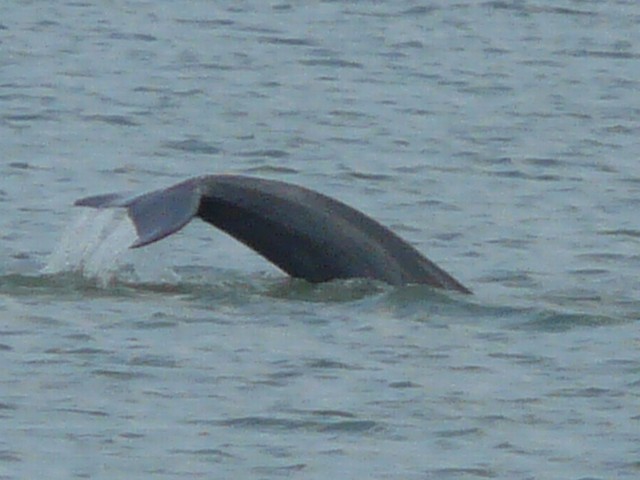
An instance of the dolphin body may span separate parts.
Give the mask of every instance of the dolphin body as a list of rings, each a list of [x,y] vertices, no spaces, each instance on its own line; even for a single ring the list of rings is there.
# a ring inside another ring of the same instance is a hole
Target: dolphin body
[[[87,197],[76,201],[74,205],[98,208],[126,208],[139,236],[130,248],[141,247],[158,241],[180,230],[196,216],[226,232],[258,253],[290,275],[311,282],[323,282],[336,279],[371,278],[394,285],[419,284],[465,293],[472,292],[394,233],[371,218],[339,201],[309,189],[284,182],[236,175],[209,175],[193,178],[169,187],[140,195],[110,194]]]

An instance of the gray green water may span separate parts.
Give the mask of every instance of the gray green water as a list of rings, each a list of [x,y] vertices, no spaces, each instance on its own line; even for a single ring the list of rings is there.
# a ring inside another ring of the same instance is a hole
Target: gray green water
[[[640,475],[639,236],[640,6],[634,1],[589,2],[539,0],[527,2],[318,2],[314,4],[250,2],[4,2],[0,4],[0,399],[0,479],[139,478],[633,479]],[[174,237],[142,250],[126,251],[127,225],[72,208],[73,200],[94,193],[158,188],[195,175],[225,171],[295,182],[339,198],[388,225],[475,292],[473,297],[354,281],[314,286],[290,280],[256,255],[206,225],[195,223]],[[101,226],[114,235],[105,244],[96,241]]]

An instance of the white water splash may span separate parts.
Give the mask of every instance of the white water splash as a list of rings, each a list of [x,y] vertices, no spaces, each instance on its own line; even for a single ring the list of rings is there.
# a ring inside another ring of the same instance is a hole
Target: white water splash
[[[137,237],[135,229],[124,209],[106,209],[102,210],[84,209],[75,221],[71,222],[64,232],[58,245],[49,258],[42,272],[49,274],[68,272],[76,272],[87,278],[95,279],[100,285],[105,286],[114,280],[122,258]]]

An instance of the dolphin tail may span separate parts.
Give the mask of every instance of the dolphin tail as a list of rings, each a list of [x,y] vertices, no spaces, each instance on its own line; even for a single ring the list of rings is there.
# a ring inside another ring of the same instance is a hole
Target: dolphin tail
[[[201,197],[197,183],[192,181],[186,181],[171,187],[150,192],[142,195],[134,196],[126,194],[110,194],[87,197],[76,201],[74,205],[101,209],[106,208],[127,208],[127,212],[136,229],[139,238],[132,244],[131,248],[141,247],[158,241],[182,229],[197,213]]]

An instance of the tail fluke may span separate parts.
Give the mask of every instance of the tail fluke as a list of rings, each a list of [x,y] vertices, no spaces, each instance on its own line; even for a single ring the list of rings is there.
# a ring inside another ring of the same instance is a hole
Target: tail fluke
[[[197,213],[200,200],[198,185],[190,180],[171,187],[136,196],[132,196],[125,194],[110,194],[87,197],[76,201],[74,205],[96,208],[127,208],[127,212],[137,231],[138,238],[131,247],[135,248],[144,246],[162,239],[176,232],[185,226]]]

